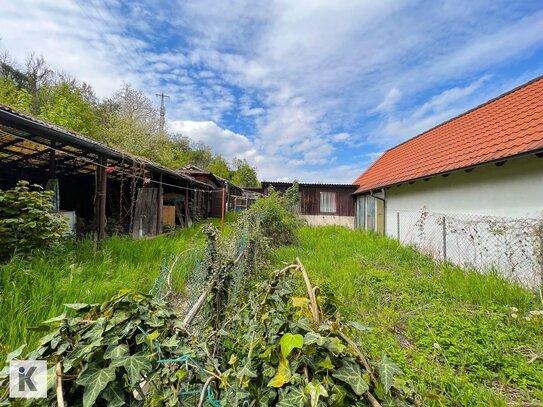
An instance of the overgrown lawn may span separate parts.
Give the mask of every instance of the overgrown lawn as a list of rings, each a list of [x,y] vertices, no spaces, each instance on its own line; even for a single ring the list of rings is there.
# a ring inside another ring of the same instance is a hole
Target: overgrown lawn
[[[402,367],[414,387],[424,398],[424,406],[505,406],[509,405],[538,406],[543,403],[543,316],[528,313],[543,308],[537,294],[507,282],[495,275],[484,275],[437,263],[409,248],[403,247],[393,240],[358,231],[350,231],[339,227],[305,228],[299,229],[299,239],[296,244],[274,251],[272,264],[277,265],[282,261],[291,262],[297,256],[304,263],[314,283],[336,294],[341,312],[348,318],[370,325],[373,329],[360,339],[370,354],[387,354]]]
[[[204,238],[200,231],[200,225],[150,239],[134,240],[127,237],[113,237],[105,240],[100,250],[95,251],[93,240],[69,241],[61,250],[45,252],[36,252],[31,255],[12,258],[8,263],[0,264],[0,360],[3,362],[7,353],[25,343],[32,349],[44,332],[34,332],[27,329],[51,317],[58,315],[63,312],[65,303],[97,303],[105,301],[122,289],[128,288],[148,292],[159,274],[162,261],[169,256],[176,255],[189,247],[203,244]]]

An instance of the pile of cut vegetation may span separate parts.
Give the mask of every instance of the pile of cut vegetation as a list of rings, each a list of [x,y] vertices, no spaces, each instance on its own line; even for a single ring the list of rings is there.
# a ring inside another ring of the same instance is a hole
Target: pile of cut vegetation
[[[101,304],[67,304],[65,313],[36,328],[48,330],[39,347],[26,355],[26,359],[47,359],[49,368],[48,399],[25,400],[24,405],[91,405],[281,406],[407,406],[420,404],[397,365],[384,356],[367,355],[362,344],[353,340],[354,332],[371,329],[358,322],[343,320],[336,310],[332,296],[312,286],[303,264],[298,260],[269,275],[263,272],[262,260],[273,241],[264,231],[276,226],[274,236],[284,236],[279,229],[296,227],[278,196],[273,194],[240,217],[233,237],[225,240],[213,226],[204,227],[207,243],[188,286],[199,294],[180,307],[170,290],[158,290],[162,295],[148,295],[128,290]],[[23,347],[8,356],[8,361],[20,358]],[[7,369],[3,370],[5,394],[0,397],[7,399]],[[262,219],[273,219],[279,214],[276,225],[262,223]],[[171,285],[172,274],[161,280]]]

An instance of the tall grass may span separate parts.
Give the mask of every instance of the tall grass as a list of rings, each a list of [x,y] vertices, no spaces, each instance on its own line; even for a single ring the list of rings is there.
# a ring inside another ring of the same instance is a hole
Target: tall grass
[[[360,339],[372,354],[388,354],[400,364],[413,386],[424,398],[423,405],[438,406],[476,406],[543,405],[543,383],[543,316],[530,316],[529,311],[543,308],[536,293],[491,274],[484,275],[449,265],[440,264],[393,240],[362,232],[337,227],[305,228],[299,230],[299,239],[295,245],[279,248],[274,252],[272,264],[278,264],[282,261],[292,262],[296,256],[303,262],[314,283],[334,294],[343,315],[374,327]]]
[[[69,242],[60,250],[53,252],[36,252],[24,257],[14,257],[7,263],[0,266],[0,360],[4,360],[5,354],[24,343],[34,346],[43,333],[34,333],[27,328],[35,326],[44,320],[57,315],[64,310],[63,304],[83,302],[93,303],[105,301],[121,289],[128,288],[144,291],[149,291],[159,273],[162,261],[166,256],[178,254],[192,245],[203,244],[203,238],[198,225],[166,235],[159,236],[152,239],[132,240],[126,237],[113,237],[104,241],[100,250],[95,251],[93,242],[89,240]]]

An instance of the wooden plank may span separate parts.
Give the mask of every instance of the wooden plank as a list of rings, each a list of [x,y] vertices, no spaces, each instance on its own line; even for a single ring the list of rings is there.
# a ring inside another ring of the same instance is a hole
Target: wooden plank
[[[165,205],[167,206],[163,206],[163,212],[162,210],[163,216],[163,226],[167,226],[165,225],[174,227],[175,225],[176,210],[176,206],[174,205]]]

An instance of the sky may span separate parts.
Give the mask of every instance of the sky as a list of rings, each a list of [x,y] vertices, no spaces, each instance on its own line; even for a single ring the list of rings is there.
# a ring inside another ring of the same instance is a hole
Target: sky
[[[164,92],[171,97],[166,101],[168,129],[205,144],[228,159],[243,158],[256,167],[260,180],[352,183],[382,152],[467,110],[543,74],[543,1],[461,0],[427,1],[403,0],[295,0],[187,0],[183,1],[59,0],[0,0],[0,51],[8,51],[14,60],[22,62],[30,52],[43,55],[49,64],[91,84],[100,98],[109,97],[125,81],[142,90],[159,105],[156,93]]]

